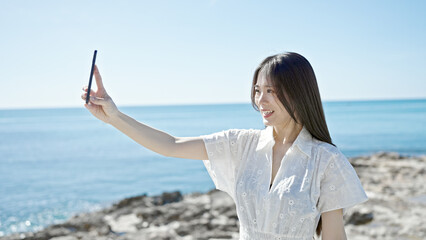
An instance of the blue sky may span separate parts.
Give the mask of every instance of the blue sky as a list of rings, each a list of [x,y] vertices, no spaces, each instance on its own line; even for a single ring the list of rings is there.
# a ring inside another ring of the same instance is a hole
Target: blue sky
[[[227,103],[248,103],[251,81],[254,69],[267,56],[285,51],[299,52],[309,60],[315,71],[323,101],[347,100],[395,99],[426,98],[426,1],[319,1],[95,1],[10,1],[0,2],[0,108],[23,108],[84,107],[80,97],[83,85],[87,86],[93,50],[98,49],[97,63],[103,77],[105,87],[118,106],[181,104]]]

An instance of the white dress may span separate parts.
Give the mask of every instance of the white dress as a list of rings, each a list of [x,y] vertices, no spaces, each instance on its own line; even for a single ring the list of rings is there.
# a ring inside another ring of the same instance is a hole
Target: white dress
[[[297,239],[307,239],[312,240],[320,217],[321,213],[342,208],[344,215],[348,207],[367,201],[368,198],[354,169],[346,157],[333,145],[315,139],[304,126],[283,159],[270,189],[272,166],[272,148],[275,142],[273,138],[273,127],[269,126],[262,130],[252,129],[233,129],[202,136],[208,155],[209,160],[202,160],[217,189],[221,190],[229,194],[235,202],[240,225],[240,240]]]

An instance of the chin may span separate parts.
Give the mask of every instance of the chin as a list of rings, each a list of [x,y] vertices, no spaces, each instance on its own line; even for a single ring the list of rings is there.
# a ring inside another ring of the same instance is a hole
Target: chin
[[[263,119],[263,124],[266,126],[272,126],[274,125],[269,122],[264,120]]]

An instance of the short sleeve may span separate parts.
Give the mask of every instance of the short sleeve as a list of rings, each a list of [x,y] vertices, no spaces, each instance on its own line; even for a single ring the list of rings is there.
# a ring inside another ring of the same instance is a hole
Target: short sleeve
[[[208,160],[202,160],[209,174],[215,185],[216,189],[226,192],[231,196],[234,197],[233,188],[235,181],[236,172],[240,159],[242,146],[246,141],[247,135],[244,130],[236,129],[228,130],[201,136],[204,142],[208,156]]]
[[[343,214],[345,214],[348,208],[366,201],[369,200],[364,190],[355,170],[346,157],[340,152],[332,157],[324,171],[320,185],[320,194],[318,202],[318,208],[321,213],[342,208],[343,208]]]

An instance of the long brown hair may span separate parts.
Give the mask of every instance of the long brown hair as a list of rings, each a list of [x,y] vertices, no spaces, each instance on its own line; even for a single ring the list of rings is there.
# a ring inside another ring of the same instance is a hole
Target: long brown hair
[[[278,98],[294,121],[305,126],[312,136],[321,141],[326,142],[335,146],[332,142],[327,126],[316,78],[312,67],[305,57],[297,53],[291,52],[286,52],[268,57],[256,68],[253,79],[251,93],[251,99],[252,105],[256,111],[259,111],[258,107],[255,102],[255,86],[257,82],[259,74],[265,74],[267,79],[270,81],[274,88]],[[322,226],[321,216],[316,229],[316,234],[320,237]]]

